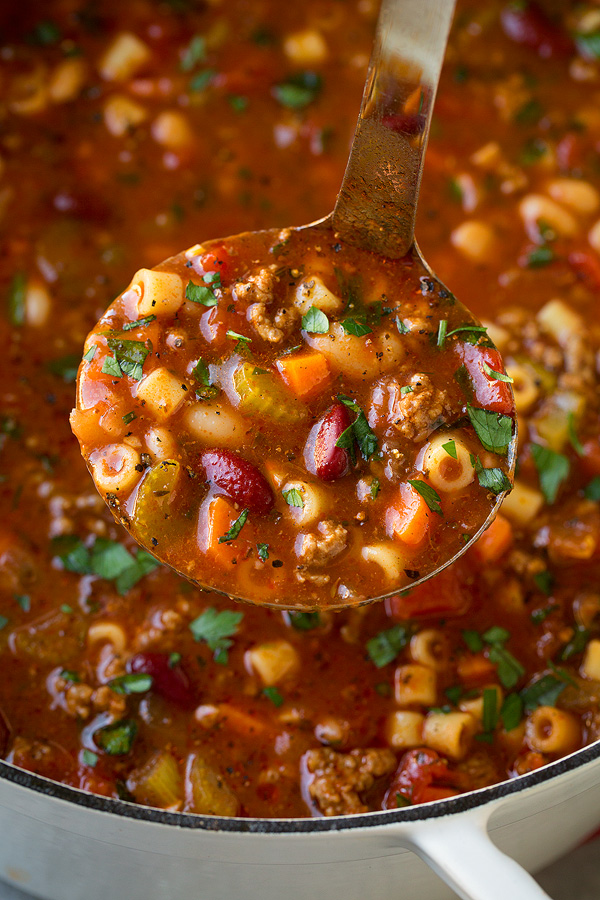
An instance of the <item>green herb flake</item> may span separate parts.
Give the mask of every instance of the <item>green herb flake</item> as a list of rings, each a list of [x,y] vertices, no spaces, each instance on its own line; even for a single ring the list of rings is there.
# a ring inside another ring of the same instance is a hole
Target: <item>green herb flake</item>
[[[97,730],[94,734],[94,741],[98,747],[107,754],[116,756],[128,754],[131,750],[138,730],[137,724],[134,720],[128,719],[123,719],[105,726]]]
[[[595,30],[585,33],[576,33],[575,38],[578,51],[588,59],[600,59],[600,30]]]
[[[538,572],[533,575],[533,581],[538,589],[547,596],[551,596],[555,581],[554,577],[549,570],[543,570],[545,571]]]
[[[372,501],[376,500],[377,497],[380,490],[380,483],[377,478],[373,478],[370,485],[370,494]]]
[[[229,95],[227,99],[232,109],[237,113],[243,112],[247,109],[249,102],[247,97],[239,95]]]
[[[513,688],[525,673],[524,668],[507,649],[498,644],[493,644],[489,651],[489,660],[496,664],[497,668],[498,677],[503,687],[507,689]]]
[[[50,46],[59,42],[62,38],[62,34],[57,24],[51,20],[42,20],[36,23],[32,31],[27,38],[28,42],[40,46]]]
[[[122,420],[125,425],[128,425],[138,417],[134,411],[130,411],[130,412],[122,416]]]
[[[92,751],[86,748],[84,748],[82,752],[82,760],[85,765],[93,769],[96,765],[98,760],[98,755]]]
[[[478,653],[482,651],[484,644],[481,635],[476,630],[466,629],[461,632],[463,640],[468,648],[473,653]]]
[[[452,439],[442,445],[442,449],[453,459],[457,460],[457,455],[456,442]]]
[[[185,292],[185,296],[187,300],[209,307],[215,307],[218,303],[218,299],[211,288],[206,284],[198,285],[191,281],[188,281]]]
[[[452,705],[457,706],[460,700],[463,695],[464,691],[463,687],[460,685],[454,685],[445,689],[444,693]]]
[[[10,619],[3,615],[0,615],[0,630],[4,629],[9,623]]]
[[[504,644],[510,637],[510,632],[500,626],[493,626],[487,630],[481,635],[484,641],[489,644]]]
[[[26,301],[26,277],[24,273],[18,272],[13,277],[9,287],[7,299],[8,315],[10,323],[14,326],[19,327],[25,325]]]
[[[465,334],[465,340],[470,343],[475,343],[480,340],[482,335],[487,336],[487,329],[483,326],[464,324],[446,333],[446,338],[459,334]]]
[[[477,408],[467,404],[469,418],[477,436],[486,450],[500,454],[506,454],[508,446],[512,438],[513,424],[512,418],[506,415],[499,414],[492,411]]]
[[[65,681],[73,684],[80,683],[80,677],[78,673],[72,670],[62,669],[59,674],[60,678]]]
[[[412,386],[406,385],[408,386],[402,386],[400,389],[400,395],[403,396],[414,392],[414,388]]]
[[[321,617],[319,611],[307,612],[298,612],[290,611],[286,614],[292,627],[299,631],[309,631],[322,626]]]
[[[429,485],[423,481],[416,479],[409,479],[408,482],[425,501],[428,507],[431,511],[440,515],[443,515],[441,504],[441,499],[438,493]]]
[[[500,715],[504,728],[507,732],[515,729],[520,724],[523,713],[523,702],[519,693],[511,693],[506,696],[500,710]]]
[[[73,608],[68,604],[61,604],[60,609],[61,612],[66,615],[69,615],[73,613]]]
[[[278,689],[274,686],[267,686],[263,688],[263,693],[271,702],[277,709],[282,706],[284,702],[284,698]]]
[[[31,608],[31,596],[24,594],[15,594],[14,597],[15,600],[23,612],[29,612]]]
[[[439,349],[443,349],[444,347],[447,334],[447,328],[448,324],[447,320],[443,319],[439,321],[437,335],[436,344]]]
[[[366,647],[369,658],[374,663],[377,668],[382,668],[393,661],[407,645],[411,637],[411,631],[405,626],[397,624],[388,629],[381,631],[374,637],[367,642]]]
[[[480,460],[476,457],[474,466],[480,486],[496,495],[502,492],[512,490],[513,485],[503,470],[497,467],[489,468],[484,468],[481,464]]]
[[[226,610],[219,612],[211,606],[189,624],[190,629],[196,641],[204,641],[214,653],[214,661],[221,665],[226,665],[228,661],[228,651],[234,642],[230,638],[236,634],[243,617],[243,613]]]
[[[259,559],[264,562],[269,559],[269,543],[257,543],[257,551]]]
[[[102,374],[107,374],[113,377],[120,378],[122,377],[123,373],[116,358],[112,356],[105,356],[101,370]]]
[[[62,378],[65,383],[74,383],[76,379],[78,367],[80,362],[80,358],[78,354],[69,354],[54,360],[50,360],[46,365],[47,371],[56,376]]]
[[[292,507],[300,508],[304,508],[304,501],[301,494],[299,490],[295,488],[291,488],[291,489],[281,492],[287,504]]]
[[[532,98],[521,106],[516,112],[513,117],[514,122],[521,125],[533,125],[537,124],[544,114],[544,109],[540,102],[536,99]]]
[[[302,329],[309,333],[324,334],[328,332],[330,326],[328,318],[323,312],[314,306],[312,306],[302,318]]]
[[[396,808],[403,808],[411,805],[411,801],[405,796],[401,792],[396,792],[395,796]]]
[[[534,624],[539,625],[543,623],[552,613],[560,609],[560,608],[557,604],[553,604],[544,608],[532,611],[530,615],[531,620]]]
[[[219,387],[211,383],[210,371],[203,359],[200,357],[192,369],[191,374],[198,386],[195,391],[197,397],[201,400],[208,400],[213,398],[219,394]]]
[[[534,269],[545,267],[556,259],[556,255],[554,251],[551,247],[544,245],[532,249],[528,254],[526,258],[526,264],[527,268]]]
[[[176,666],[181,662],[182,657],[181,653],[177,652],[178,651],[174,651],[169,654],[168,663],[169,668],[172,669]]]
[[[88,349],[83,356],[83,361],[90,363],[94,358],[98,349],[98,344],[92,344]]]
[[[571,411],[568,415],[568,434],[570,443],[576,453],[579,457],[583,457],[585,453],[584,449],[580,441],[576,431],[576,426],[574,413]]]
[[[192,71],[196,65],[205,61],[206,57],[206,43],[204,37],[200,35],[194,35],[185,49],[181,57],[180,64],[181,71],[188,73]]]
[[[141,693],[145,693],[151,689],[153,683],[153,679],[151,675],[142,673],[130,673],[116,677],[107,683],[113,692],[123,695],[128,695]]]
[[[486,374],[491,378],[497,381],[513,384],[515,379],[504,373],[499,372],[491,368],[485,360],[483,360],[483,369]]]
[[[344,319],[341,323],[345,333],[359,337],[372,333],[372,329],[366,323],[361,321],[358,317],[354,318],[351,317]]]
[[[228,543],[236,539],[239,535],[248,517],[249,511],[248,509],[243,509],[239,516],[231,525],[227,533],[219,538],[218,543]]]
[[[561,651],[560,658],[563,661],[567,661],[573,657],[580,654],[584,651],[590,636],[589,630],[581,626],[576,626],[572,637]]]
[[[114,358],[119,369],[122,373],[127,375],[135,381],[140,381],[143,373],[142,371],[144,363],[150,351],[144,342],[127,340],[115,338],[108,338],[107,343],[109,348],[114,354]],[[107,357],[105,363],[111,358]],[[104,365],[102,370],[104,373]]]
[[[193,75],[188,84],[188,90],[193,93],[200,93],[207,89],[217,74],[216,70],[212,69],[206,69]]]
[[[531,452],[539,477],[540,487],[546,501],[550,505],[554,503],[560,488],[569,475],[570,465],[567,457],[548,448],[532,442]]]
[[[138,328],[142,328],[146,326],[156,320],[156,315],[150,314],[140,319],[124,324],[122,328],[124,332]]]
[[[482,725],[484,733],[490,733],[494,731],[497,725],[499,712],[498,709],[498,694],[495,688],[484,688],[482,696],[483,703],[482,720]]]
[[[566,687],[566,683],[552,674],[547,674],[534,681],[520,692],[520,697],[522,701],[525,713],[529,713],[540,706],[555,706],[559,696]]]
[[[354,400],[346,395],[338,394],[337,399],[356,414],[356,419],[342,434],[336,443],[337,447],[348,449],[353,462],[355,458],[354,445],[355,439],[365,462],[378,450],[378,439],[370,427],[364,412]]]
[[[548,146],[546,142],[540,138],[534,137],[525,142],[520,155],[520,161],[522,165],[533,165],[542,159],[548,152]]]
[[[395,319],[397,328],[400,334],[406,334],[410,333],[410,329],[398,315]]]
[[[283,81],[273,87],[272,92],[275,99],[283,106],[290,109],[301,109],[315,101],[322,89],[322,79],[318,73],[311,71],[302,71],[293,74]]]
[[[600,475],[597,475],[588,483],[584,489],[584,495],[586,499],[597,502],[600,502]]]

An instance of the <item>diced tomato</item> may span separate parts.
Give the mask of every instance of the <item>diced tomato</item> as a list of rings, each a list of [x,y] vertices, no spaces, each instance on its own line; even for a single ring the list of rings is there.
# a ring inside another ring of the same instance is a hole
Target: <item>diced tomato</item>
[[[596,291],[600,290],[600,259],[596,253],[584,249],[569,253],[568,258],[569,264],[580,279],[586,283],[591,290]]]
[[[394,809],[399,806],[398,795],[412,804],[417,804],[450,797],[467,789],[466,776],[462,773],[450,770],[447,760],[433,750],[426,748],[419,748],[405,753],[386,793],[383,803],[384,809]]]
[[[226,282],[231,276],[231,259],[227,248],[221,244],[215,244],[203,253],[192,260],[192,264],[194,269],[198,274],[203,275],[212,272],[218,272],[221,276],[221,281]]]
[[[470,378],[472,386],[472,397],[468,398],[470,403],[474,406],[487,409],[504,414],[512,414],[514,407],[509,383],[497,379],[483,368],[485,363],[492,371],[505,374],[503,363],[499,351],[494,348],[486,347],[459,342],[456,346],[456,351]]]
[[[463,581],[459,567],[455,564],[444,570],[438,575],[422,584],[402,594],[391,597],[385,601],[387,614],[395,620],[404,621],[412,619],[457,616],[463,615],[471,605],[472,598]]]

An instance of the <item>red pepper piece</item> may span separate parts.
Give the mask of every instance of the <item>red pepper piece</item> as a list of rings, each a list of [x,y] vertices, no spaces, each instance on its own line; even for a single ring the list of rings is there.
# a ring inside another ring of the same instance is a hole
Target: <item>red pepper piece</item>
[[[386,793],[383,803],[383,809],[394,809],[402,805],[402,798],[410,804],[417,804],[452,796],[468,789],[467,778],[463,773],[450,770],[447,760],[440,756],[436,751],[426,748],[419,748],[405,753]]]

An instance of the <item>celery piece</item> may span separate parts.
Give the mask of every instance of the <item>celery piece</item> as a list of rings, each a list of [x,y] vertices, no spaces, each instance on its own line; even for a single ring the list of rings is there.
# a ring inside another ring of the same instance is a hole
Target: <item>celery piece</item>
[[[172,500],[172,494],[177,486],[181,472],[181,463],[171,460],[165,460],[155,464],[147,473],[138,491],[133,518],[134,530],[136,538],[147,547],[157,546],[161,539],[166,537],[167,523],[170,518],[168,529],[169,539],[173,538],[173,528],[176,527],[177,518],[171,515],[170,507]]]
[[[235,370],[233,374],[233,382],[234,388],[239,398],[239,408],[241,412],[276,421],[294,424],[304,421],[309,416],[305,405],[290,395],[271,373],[260,369],[250,362],[242,362]]]
[[[585,401],[583,397],[571,391],[559,391],[549,397],[532,418],[531,423],[536,434],[546,446],[557,453],[561,453],[569,442],[570,426],[576,428],[583,414],[585,406]]]

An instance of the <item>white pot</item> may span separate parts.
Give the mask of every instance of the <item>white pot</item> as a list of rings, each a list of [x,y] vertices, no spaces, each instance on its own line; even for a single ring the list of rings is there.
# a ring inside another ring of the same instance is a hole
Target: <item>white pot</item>
[[[252,900],[392,900],[444,900],[452,896],[447,884],[466,900],[541,900],[547,896],[525,871],[537,871],[573,847],[600,823],[600,744],[596,743],[558,762],[515,780],[436,803],[361,816],[286,820],[230,819],[165,812],[80,792],[0,762],[0,877],[48,900]]]

